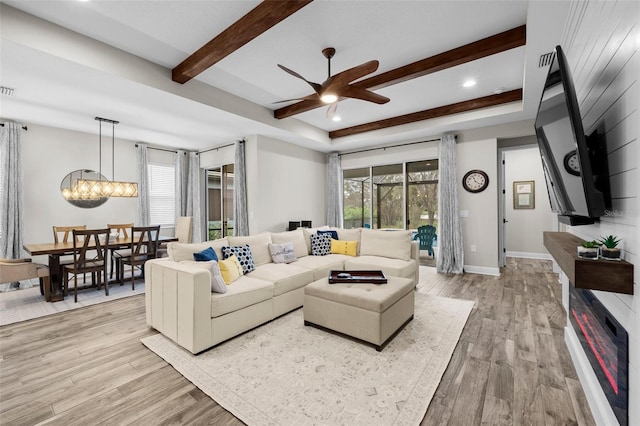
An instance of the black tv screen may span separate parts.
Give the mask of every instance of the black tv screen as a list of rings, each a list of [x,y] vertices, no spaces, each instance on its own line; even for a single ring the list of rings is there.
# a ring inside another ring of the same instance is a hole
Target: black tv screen
[[[585,136],[573,82],[567,62],[561,47],[557,46],[555,50],[555,56],[548,73],[535,122],[535,129],[540,150],[549,197],[552,210],[562,216],[574,218],[576,224],[580,222],[579,218],[583,218],[585,223],[590,223],[586,219],[599,217],[605,215],[605,192],[602,187],[608,187],[608,169],[606,165],[606,149],[603,138],[596,133],[588,138]],[[594,166],[600,174],[594,174]]]

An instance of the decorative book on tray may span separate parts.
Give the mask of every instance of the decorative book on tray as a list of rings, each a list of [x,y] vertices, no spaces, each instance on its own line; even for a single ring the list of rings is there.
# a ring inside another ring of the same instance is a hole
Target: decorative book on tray
[[[331,270],[328,279],[329,284],[340,283],[355,283],[378,284],[382,284],[387,283],[387,278],[381,270],[366,270],[360,271],[356,270],[348,271],[337,271]]]

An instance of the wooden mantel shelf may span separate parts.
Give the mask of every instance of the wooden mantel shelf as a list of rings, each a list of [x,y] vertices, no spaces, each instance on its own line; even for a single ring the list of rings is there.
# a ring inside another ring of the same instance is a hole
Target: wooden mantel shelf
[[[634,265],[625,261],[594,260],[582,259],[577,256],[577,247],[585,241],[574,235],[566,232],[544,232],[544,245],[567,276],[571,284],[578,288],[606,291],[633,295]]]

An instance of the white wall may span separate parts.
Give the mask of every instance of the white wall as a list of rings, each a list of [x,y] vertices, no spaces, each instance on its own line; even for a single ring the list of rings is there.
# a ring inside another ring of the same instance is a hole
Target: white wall
[[[98,170],[98,136],[96,135],[36,125],[24,122],[28,127],[28,131],[23,132],[23,156],[25,207],[25,243],[36,243],[53,241],[52,225],[61,226],[86,224],[90,228],[105,227],[107,223],[129,223],[135,221],[137,210],[137,198],[112,198],[99,207],[87,209],[77,207],[67,202],[62,196],[60,190],[60,183],[67,174],[78,169],[89,169]],[[137,164],[135,148],[135,142],[115,139],[115,165],[116,180],[137,181]],[[102,173],[111,180],[111,146],[110,138],[103,138]]]
[[[507,221],[505,228],[505,246],[508,256],[539,258],[549,255],[543,243],[543,231],[554,231],[554,217],[550,207],[539,149],[537,145],[508,148],[503,149],[505,164],[505,217]],[[535,209],[514,209],[513,198],[513,181],[530,181],[534,181],[535,191]]]
[[[460,212],[467,212],[468,217],[461,217],[463,235],[465,271],[498,275],[499,271],[498,242],[498,190],[497,157],[497,138],[479,140],[469,139],[459,135],[457,142],[457,175]],[[462,180],[467,171],[475,169],[483,170],[489,176],[489,184],[487,189],[479,193],[469,193],[462,186]],[[472,246],[475,246],[476,252],[472,251]]]
[[[289,221],[300,220],[311,220],[314,226],[326,225],[326,195],[327,165],[326,155],[322,153],[263,136],[255,135],[246,138],[247,195],[248,201],[249,229],[252,234],[267,231],[278,232],[285,231]]]
[[[640,72],[638,49],[640,42],[640,29],[638,23],[640,12],[640,3],[636,1],[616,2],[584,1],[572,3],[570,13],[561,42],[572,72],[585,131],[588,135],[596,129],[606,137],[614,209],[597,224],[588,226],[568,227],[568,231],[588,240],[611,234],[621,237],[626,260],[638,267],[640,211],[638,207],[638,167],[640,160],[638,137],[640,133],[640,95],[638,87]],[[640,365],[640,297],[638,284],[638,268],[635,267],[634,296],[599,291],[595,292],[598,298],[625,328],[629,334],[629,425],[640,424]],[[575,365],[595,416],[602,424],[610,424],[611,413],[599,409],[598,396],[586,379],[593,372]],[[578,344],[576,350],[583,351]]]

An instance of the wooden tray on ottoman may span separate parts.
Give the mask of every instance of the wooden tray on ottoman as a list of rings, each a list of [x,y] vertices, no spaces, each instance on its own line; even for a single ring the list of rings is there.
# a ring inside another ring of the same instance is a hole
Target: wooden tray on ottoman
[[[361,270],[341,271],[331,270],[328,279],[329,284],[340,283],[356,283],[379,284],[387,283],[387,278],[381,270]]]

